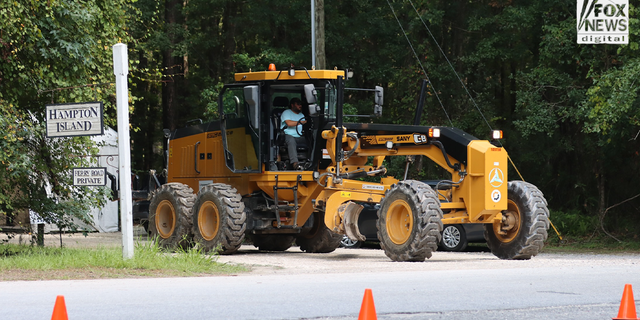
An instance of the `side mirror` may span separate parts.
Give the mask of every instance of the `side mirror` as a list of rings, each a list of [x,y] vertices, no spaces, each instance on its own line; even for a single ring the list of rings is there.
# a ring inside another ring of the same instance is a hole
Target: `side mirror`
[[[310,116],[314,116],[319,113],[320,109],[320,107],[316,104],[311,104],[308,106],[309,114]]]
[[[312,84],[306,84],[305,86],[304,84],[305,97],[308,104],[309,114],[310,116],[314,116],[319,112],[319,108],[316,104],[317,100],[317,91],[315,90],[315,86]]]
[[[384,90],[381,86],[376,86],[375,89],[375,93],[374,104],[375,102],[374,111],[374,115],[377,116],[381,116],[382,114],[382,108],[383,102]]]
[[[244,98],[249,107],[249,120],[253,128],[258,128],[259,124],[259,90],[258,86],[252,85],[254,86],[248,86],[244,87]]]
[[[313,84],[307,84],[305,85],[304,86],[305,96],[306,100],[309,105],[315,104],[317,101],[317,93]]]

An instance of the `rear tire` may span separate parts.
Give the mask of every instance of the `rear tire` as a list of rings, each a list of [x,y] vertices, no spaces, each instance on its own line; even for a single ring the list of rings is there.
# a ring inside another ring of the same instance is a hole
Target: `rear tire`
[[[334,233],[327,228],[324,222],[324,214],[316,212],[312,214],[314,221],[313,226],[310,231],[306,234],[296,237],[296,243],[300,248],[303,251],[310,253],[329,253],[335,251],[335,249],[339,247],[342,239],[342,235]]]
[[[377,235],[381,246],[387,256],[394,261],[422,261],[431,257],[432,252],[436,251],[441,239],[442,223],[442,213],[437,195],[427,184],[419,181],[405,180],[392,187],[386,194],[380,205],[378,212]]]
[[[544,242],[547,238],[547,231],[549,227],[549,212],[547,207],[547,203],[541,191],[532,184],[521,181],[512,181],[508,183],[508,208],[504,216],[516,219],[513,228],[501,234],[499,232],[501,228],[501,223],[485,224],[485,237],[488,246],[493,254],[501,259],[520,260],[525,260],[537,255],[544,246]]]
[[[180,183],[168,183],[163,185],[152,194],[149,209],[149,215],[148,228],[150,237],[156,240],[159,246],[169,249],[181,248],[186,249],[190,247],[192,243],[192,237],[191,228],[192,224],[191,215],[191,210],[195,197],[192,189],[187,185]]]
[[[238,194],[236,189],[226,184],[217,183],[204,186],[198,194],[193,205],[192,215],[193,217],[193,227],[194,241],[202,246],[204,252],[209,252],[215,249],[221,254],[231,254],[236,252],[241,246],[245,236],[246,226],[246,217],[245,206],[240,195]]]
[[[290,235],[252,235],[253,245],[262,251],[285,251],[290,248],[293,244],[295,237]]]

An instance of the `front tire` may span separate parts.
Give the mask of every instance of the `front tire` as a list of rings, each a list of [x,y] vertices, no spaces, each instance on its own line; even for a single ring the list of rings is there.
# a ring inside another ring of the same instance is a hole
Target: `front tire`
[[[546,200],[540,190],[532,184],[521,181],[510,181],[508,185],[508,208],[503,214],[503,221],[485,225],[485,237],[488,246],[493,254],[501,259],[520,260],[525,260],[537,255],[544,246],[544,242],[547,238],[547,231],[549,227],[549,213]]]
[[[245,237],[246,225],[246,217],[245,206],[240,195],[238,194],[236,189],[226,184],[217,183],[204,186],[199,193],[194,203],[192,213],[194,222],[193,227],[194,241],[200,244],[205,252],[209,252],[215,249],[221,254],[231,254],[236,252],[240,247]]]
[[[148,232],[151,238],[156,240],[159,246],[170,249],[174,249],[179,247],[185,249],[190,247],[192,238],[191,228],[192,224],[191,215],[191,210],[195,197],[192,189],[187,185],[180,183],[168,183],[163,185],[151,195],[149,210]]]
[[[296,243],[302,251],[309,253],[329,253],[335,251],[335,249],[339,247],[342,239],[342,235],[334,233],[327,228],[324,222],[324,214],[317,212],[313,212],[313,218],[314,220],[312,229],[306,234],[296,237]]]
[[[419,181],[408,180],[400,182],[389,190],[381,202],[377,220],[378,237],[381,246],[387,256],[394,261],[422,261],[431,257],[432,252],[436,251],[441,238],[442,222],[442,213],[437,195],[428,185]]]

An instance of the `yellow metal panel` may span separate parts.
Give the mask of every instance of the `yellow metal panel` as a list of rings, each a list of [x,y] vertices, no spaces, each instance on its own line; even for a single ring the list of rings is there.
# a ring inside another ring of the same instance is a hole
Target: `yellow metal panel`
[[[461,188],[470,221],[475,222],[481,221],[496,215],[501,211],[507,209],[507,170],[508,168],[506,151],[502,148],[497,147],[485,140],[477,140],[471,142],[468,147],[468,174]]]
[[[250,168],[253,170],[260,168],[257,158],[256,153],[251,140],[251,136],[247,134],[244,127],[227,130],[227,146],[232,155],[233,153],[236,170],[241,170],[245,168]],[[222,150],[220,150],[221,154]]]
[[[237,189],[239,193],[243,195],[252,193],[258,190],[256,183],[250,181],[249,175],[243,174],[234,174],[226,167],[220,131],[214,131],[188,136],[182,138],[171,140],[170,145],[168,175],[168,182],[178,182],[189,185],[197,194],[201,180],[216,183],[224,183],[232,186]],[[257,160],[253,151],[249,156],[245,150],[241,148],[235,151],[239,153],[243,164],[257,164]],[[200,142],[198,146],[198,154],[205,153],[205,159],[195,158],[195,143]],[[247,141],[243,134],[240,139],[250,146],[250,140]],[[195,161],[198,161],[198,166],[199,174],[195,171]],[[209,152],[212,158],[208,159]],[[236,143],[236,146],[242,143]]]
[[[441,203],[441,209],[445,210],[452,209],[465,209],[465,205],[464,202],[445,202]]]
[[[371,145],[383,145],[387,143],[385,142],[391,141],[394,143],[402,143],[427,144],[427,137],[425,134],[417,133],[412,133],[410,134],[406,134],[384,135],[373,135],[363,136],[362,139],[366,142]]]
[[[240,73],[235,73],[235,81],[239,82],[244,81],[253,81],[276,80],[274,79],[283,80],[300,80],[323,79],[337,79],[338,75],[344,77],[345,74],[343,70],[310,70],[306,71],[302,70],[295,70],[295,75],[292,77],[288,75],[288,70],[283,70],[279,71],[264,71]]]

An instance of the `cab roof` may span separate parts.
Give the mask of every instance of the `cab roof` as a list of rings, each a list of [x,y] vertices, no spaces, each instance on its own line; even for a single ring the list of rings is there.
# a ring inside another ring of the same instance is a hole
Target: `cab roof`
[[[283,81],[291,80],[328,79],[337,79],[338,76],[345,77],[345,72],[342,70],[295,70],[295,76],[289,76],[287,69],[279,71],[261,71],[253,72],[235,73],[235,82],[254,81],[274,80]]]

